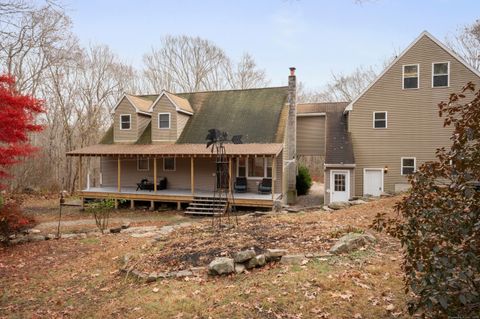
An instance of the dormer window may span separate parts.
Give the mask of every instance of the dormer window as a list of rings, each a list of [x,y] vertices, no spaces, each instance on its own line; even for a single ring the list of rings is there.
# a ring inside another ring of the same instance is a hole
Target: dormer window
[[[433,63],[432,68],[432,87],[448,87],[449,85],[449,76],[450,66],[449,62],[443,62],[441,63]]]
[[[130,130],[131,128],[131,115],[129,114],[121,114],[120,117],[120,129],[123,130]]]
[[[170,129],[170,122],[171,114],[169,113],[159,113],[158,118],[158,128],[161,129]]]
[[[411,65],[403,65],[403,89],[417,89],[419,86],[419,65],[417,64],[413,64]]]

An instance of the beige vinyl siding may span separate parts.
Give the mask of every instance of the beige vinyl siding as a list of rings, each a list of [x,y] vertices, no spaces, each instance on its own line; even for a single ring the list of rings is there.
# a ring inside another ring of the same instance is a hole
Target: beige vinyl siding
[[[138,120],[136,111],[133,105],[131,105],[129,101],[124,97],[118,106],[115,111],[114,118],[114,142],[125,142],[132,143],[136,141],[138,137]],[[128,130],[120,130],[120,115],[124,114],[131,114],[131,128]]]
[[[297,117],[297,155],[318,156],[325,156],[325,116],[303,116],[301,117]]]
[[[355,195],[363,195],[363,168],[381,168],[388,167],[388,172],[384,177],[384,191],[391,192],[395,190],[395,185],[407,184],[407,177],[400,175],[401,157],[416,157],[417,168],[426,161],[434,159],[435,150],[440,147],[449,145],[449,137],[451,133],[451,128],[443,128],[443,120],[439,118],[437,103],[448,100],[450,93],[457,92],[469,81],[479,82],[479,78],[467,68],[435,43],[428,37],[424,36],[387,72],[354,104],[349,119],[349,129],[352,134],[353,148],[355,153],[356,169]],[[432,63],[450,61],[450,87],[444,88],[432,88]],[[419,89],[402,89],[402,65],[419,64]],[[388,111],[388,129],[373,129],[373,115],[375,111]]]
[[[335,168],[330,168],[330,167],[325,169],[324,182],[324,190],[325,188],[324,196],[324,203],[328,205],[330,202],[330,187],[331,189],[330,180],[331,182],[330,175],[332,170],[345,170],[350,172],[350,197],[352,197],[356,194],[354,194],[356,185],[355,182],[357,178],[355,173],[355,169],[351,168],[341,168],[343,167]]]
[[[181,134],[190,117],[190,115],[183,114],[181,113],[177,113],[177,138],[180,137]]]
[[[150,116],[138,113],[135,115],[137,116],[138,124],[138,138],[142,134],[145,129],[150,122],[151,118]]]
[[[175,142],[178,136],[177,125],[177,113],[175,107],[168,98],[164,95],[157,103],[153,108],[152,117],[152,142],[157,143],[164,143]],[[159,129],[158,120],[159,113],[170,113],[170,129]]]

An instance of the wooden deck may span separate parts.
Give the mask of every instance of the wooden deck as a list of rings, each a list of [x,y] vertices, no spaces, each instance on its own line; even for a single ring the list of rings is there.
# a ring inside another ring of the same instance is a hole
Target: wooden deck
[[[136,201],[166,202],[185,203],[189,203],[193,201],[194,197],[213,197],[213,192],[203,191],[196,191],[193,195],[190,190],[174,189],[168,189],[156,191],[135,190],[137,189],[133,187],[122,187],[119,193],[116,187],[92,187],[78,192],[79,196],[85,199],[105,198],[120,199]],[[277,194],[272,198],[272,194],[266,194],[250,193],[235,193],[234,196],[235,206],[262,207],[273,207],[274,197],[276,201],[281,198],[281,194]]]

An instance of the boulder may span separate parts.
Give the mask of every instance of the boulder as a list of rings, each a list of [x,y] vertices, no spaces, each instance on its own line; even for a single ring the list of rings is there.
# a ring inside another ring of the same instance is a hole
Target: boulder
[[[142,233],[153,232],[159,229],[158,228],[157,226],[140,226],[138,227],[131,227],[126,229],[122,229],[121,233],[126,233],[130,234],[137,233]]]
[[[39,241],[43,241],[47,238],[43,235],[29,235],[28,237],[28,241],[33,242]]]
[[[334,254],[338,254],[347,253],[357,249],[366,245],[369,243],[372,243],[376,241],[375,237],[373,235],[366,233],[367,234],[355,233],[348,233],[339,239],[334,246],[330,249],[330,253]]]
[[[267,249],[265,255],[267,261],[278,260],[283,256],[287,254],[288,253],[287,250],[283,249]]]
[[[57,238],[55,234],[47,234],[46,236],[46,240],[50,240],[55,239]]]
[[[143,233],[134,233],[130,235],[131,237],[136,238],[144,238],[156,236],[158,234],[155,232],[145,232]]]
[[[156,272],[153,272],[149,274],[146,280],[147,283],[153,282],[157,280],[158,277]]]
[[[29,241],[28,237],[26,236],[22,236],[17,238],[16,238],[9,241],[9,243],[13,245],[25,243]]]
[[[330,209],[337,210],[343,209],[348,207],[351,205],[347,202],[333,202],[328,205],[328,206]]]
[[[334,210],[332,209],[327,206],[323,206],[322,209],[325,211],[330,212]]]
[[[110,228],[110,233],[120,233],[122,229],[122,227],[117,227],[113,228]]]
[[[129,222],[127,222],[121,225],[121,229],[126,229],[130,227],[131,223]]]
[[[235,263],[235,273],[239,274],[244,272],[246,268],[244,264],[240,263]]]
[[[261,255],[256,256],[249,260],[245,265],[246,268],[248,269],[252,269],[252,268],[264,266],[266,264],[266,260],[265,255],[261,254]]]
[[[63,239],[82,239],[87,238],[87,234],[85,233],[73,233],[69,234],[62,234],[61,237]]]
[[[41,231],[37,229],[31,228],[33,229],[29,229],[28,228],[27,233],[32,234],[37,234],[41,233]]]
[[[234,259],[225,257],[217,257],[209,264],[208,269],[210,274],[214,275],[218,275],[229,274],[234,272]]]
[[[305,256],[300,254],[298,255],[285,255],[281,257],[280,263],[287,265],[301,265],[305,259]]]
[[[183,270],[176,272],[175,277],[178,278],[189,277],[193,276],[193,272],[189,270]]]
[[[355,205],[359,205],[367,203],[367,202],[361,199],[355,199],[357,200],[353,200],[349,201],[349,204],[353,206]]]
[[[246,250],[238,252],[234,254],[234,261],[237,263],[242,263],[251,259],[257,255],[253,249],[248,249],[250,250]]]

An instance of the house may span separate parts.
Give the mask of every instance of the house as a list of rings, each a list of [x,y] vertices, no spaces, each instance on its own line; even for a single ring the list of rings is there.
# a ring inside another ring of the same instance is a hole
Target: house
[[[296,88],[295,68],[291,68],[287,86],[256,89],[198,92],[174,94],[166,91],[152,95],[135,95],[125,94],[113,109],[113,124],[99,144],[72,151],[66,155],[79,158],[80,166],[86,157],[99,161],[100,171],[97,177],[87,172],[86,176],[81,174],[79,196],[84,199],[113,198],[118,206],[118,200],[127,200],[134,206],[136,201],[149,201],[152,208],[159,202],[176,202],[179,208],[182,203],[211,202],[216,189],[228,189],[229,198],[238,206],[272,207],[277,201],[295,202],[296,193],[295,186],[296,164],[295,160]],[[228,132],[229,136],[242,135],[243,144],[226,143],[225,147],[229,174],[227,185],[219,179],[220,166],[211,148],[205,147],[208,130],[214,128]],[[235,182],[237,178],[246,180],[246,191],[239,193],[235,192]],[[267,192],[259,193],[259,184],[265,184]],[[204,204],[203,211],[209,209]]]
[[[377,196],[384,192],[398,192],[408,189],[407,179],[422,163],[434,159],[436,149],[450,144],[451,127],[443,128],[443,119],[438,116],[438,102],[447,101],[451,92],[459,92],[468,81],[480,84],[480,73],[465,62],[442,43],[427,32],[423,32],[356,98],[348,104],[342,112],[335,110],[326,114],[325,131],[326,138],[325,171],[325,202],[344,201],[354,196],[369,195]]]

